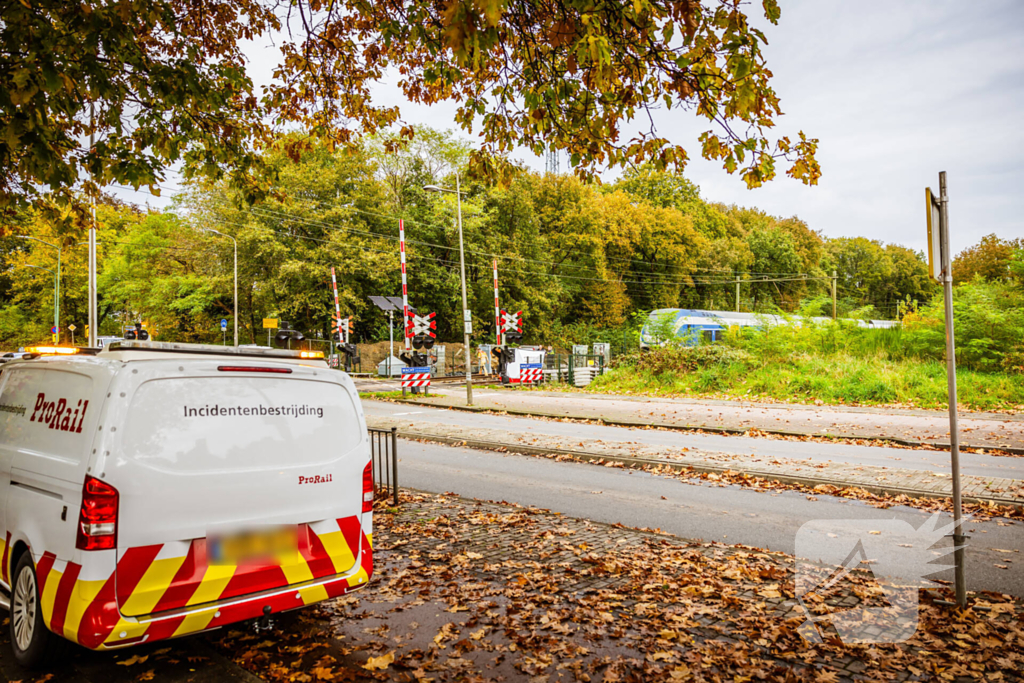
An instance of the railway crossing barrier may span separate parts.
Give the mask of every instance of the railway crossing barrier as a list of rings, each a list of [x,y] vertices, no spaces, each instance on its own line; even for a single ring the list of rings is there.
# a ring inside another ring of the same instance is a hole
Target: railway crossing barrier
[[[429,387],[431,382],[431,375],[430,366],[425,367],[403,367],[401,370],[402,376],[401,387],[408,388]]]

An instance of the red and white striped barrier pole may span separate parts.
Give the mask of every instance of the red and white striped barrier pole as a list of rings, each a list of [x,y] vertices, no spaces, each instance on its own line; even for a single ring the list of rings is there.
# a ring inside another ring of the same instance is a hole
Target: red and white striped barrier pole
[[[341,322],[339,297],[334,266],[331,270],[332,283],[336,316],[336,326],[343,343],[348,343],[348,330],[343,330]]]
[[[411,342],[408,334],[409,316],[406,264],[406,252],[404,226],[404,219],[399,219],[401,276],[403,305],[403,334],[405,342],[405,349],[409,352]]]
[[[494,298],[495,314],[496,336],[496,342],[498,346],[502,345],[502,336],[500,314],[498,292],[498,280],[497,261],[495,258],[492,263],[493,269]]]

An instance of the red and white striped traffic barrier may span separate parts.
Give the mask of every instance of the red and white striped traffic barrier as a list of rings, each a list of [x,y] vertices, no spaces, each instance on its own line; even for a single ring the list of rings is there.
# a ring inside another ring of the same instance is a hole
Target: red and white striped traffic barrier
[[[431,372],[425,372],[423,373],[407,373],[402,375],[401,385],[403,388],[416,387],[429,387],[431,383]]]
[[[542,369],[538,368],[536,369],[521,369],[520,374],[521,383],[538,383],[542,381]]]

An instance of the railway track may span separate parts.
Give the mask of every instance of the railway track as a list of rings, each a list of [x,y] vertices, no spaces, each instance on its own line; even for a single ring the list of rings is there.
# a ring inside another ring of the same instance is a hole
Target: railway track
[[[435,376],[431,379],[431,384],[465,382],[465,374],[461,375]],[[491,375],[484,373],[475,373],[470,376],[473,381],[488,379],[497,379],[496,375]]]

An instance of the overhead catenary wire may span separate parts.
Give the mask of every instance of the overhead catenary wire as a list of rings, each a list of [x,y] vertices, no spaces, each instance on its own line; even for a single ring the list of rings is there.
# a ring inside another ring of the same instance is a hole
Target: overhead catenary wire
[[[237,211],[254,211],[287,216],[290,220],[303,221],[312,224],[318,223],[325,227],[343,230],[350,233],[397,241],[399,236],[357,229],[347,226],[334,226],[313,219],[299,218],[285,211],[264,206],[242,208],[231,203],[229,199],[223,196],[216,199],[223,205]],[[365,210],[348,204],[342,205],[303,199],[305,203],[333,207],[389,220],[398,220],[402,218],[407,223],[445,229],[437,224],[425,221]],[[521,260],[563,267],[580,269],[586,266],[541,259],[528,259],[524,257],[467,249],[467,253],[471,253],[491,259],[495,258],[516,261]],[[804,274],[796,273],[752,271],[737,273],[739,277],[756,278],[768,276],[794,276],[794,280],[805,279]],[[407,243],[455,251],[457,247],[407,238]],[[604,255],[604,261],[634,263],[649,267],[654,266],[650,262],[634,259],[626,259]],[[726,269],[691,267],[691,271],[715,273],[736,273],[734,269]],[[735,277],[721,282],[699,284],[735,284]],[[122,188],[157,196],[145,190],[118,186]],[[636,276],[645,277],[653,273],[633,271]],[[182,191],[172,195],[172,199],[186,193]],[[675,281],[674,284],[689,284],[683,281]],[[155,186],[172,191],[171,187]],[[828,276],[814,279],[829,280]],[[668,280],[659,284],[673,284]],[[644,280],[653,284],[658,282]]]

